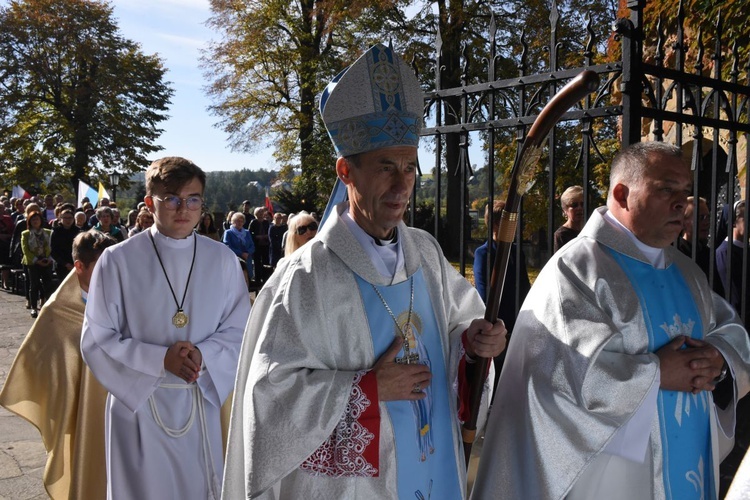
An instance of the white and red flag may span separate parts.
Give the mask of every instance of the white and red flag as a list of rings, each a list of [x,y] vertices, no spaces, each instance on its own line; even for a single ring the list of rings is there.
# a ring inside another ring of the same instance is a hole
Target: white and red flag
[[[28,199],[31,198],[31,194],[30,194],[24,189],[20,186],[17,185],[12,187],[12,197],[24,199]]]

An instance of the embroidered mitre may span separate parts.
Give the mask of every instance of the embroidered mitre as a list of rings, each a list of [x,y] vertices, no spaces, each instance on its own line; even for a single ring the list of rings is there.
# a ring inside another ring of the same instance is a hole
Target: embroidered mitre
[[[347,156],[393,146],[417,146],[423,119],[423,96],[416,77],[407,64],[389,48],[377,43],[364,53],[357,61],[337,75],[324,91],[320,99],[320,112],[338,156]]]

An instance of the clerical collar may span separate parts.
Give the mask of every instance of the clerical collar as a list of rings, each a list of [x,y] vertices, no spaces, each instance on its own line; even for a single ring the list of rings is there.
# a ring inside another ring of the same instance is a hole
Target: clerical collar
[[[630,229],[625,226],[608,210],[604,214],[605,219],[615,228],[625,233],[643,254],[654,268],[661,269],[665,269],[666,265],[663,248],[652,247],[640,241]]]
[[[403,249],[399,238],[395,237],[390,243],[381,244],[377,243],[373,237],[364,231],[352,218],[347,208],[341,215],[341,219],[360,245],[370,258],[376,270],[384,277],[391,279],[393,284],[398,276],[405,275],[402,271],[404,270],[404,260]]]
[[[376,245],[381,246],[386,246],[398,243],[398,232],[397,227],[394,227],[392,233],[393,237],[389,239],[382,239],[372,236],[373,239]]]
[[[171,249],[187,249],[192,251],[194,243],[195,233],[194,231],[184,239],[175,239],[165,235],[158,230],[155,224],[148,228],[155,241],[160,248],[162,244]]]

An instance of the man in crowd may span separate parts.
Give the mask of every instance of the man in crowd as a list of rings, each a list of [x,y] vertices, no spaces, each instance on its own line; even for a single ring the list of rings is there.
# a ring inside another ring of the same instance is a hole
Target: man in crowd
[[[276,212],[273,217],[273,222],[268,231],[269,245],[270,245],[269,252],[270,263],[273,268],[275,268],[278,262],[284,255],[284,248],[282,245],[283,237],[289,227],[284,222],[284,213]]]
[[[262,285],[266,281],[268,272],[266,268],[270,263],[269,259],[270,243],[268,233],[270,225],[268,210],[264,207],[257,207],[254,213],[255,217],[249,226],[249,231],[251,232],[255,249],[253,255],[254,277],[257,284]]]
[[[256,219],[252,209],[251,202],[248,200],[244,200],[242,203],[242,212],[245,218],[244,229],[249,229],[250,223]]]
[[[232,390],[243,331],[251,307],[237,259],[227,247],[211,239],[196,236],[194,228],[200,219],[206,174],[190,160],[169,156],[151,164],[146,173],[146,205],[154,217],[154,226],[103,252],[92,277],[81,342],[82,356],[100,383],[109,391],[106,410],[108,495],[123,498],[219,498],[223,465],[220,408]]]
[[[46,227],[51,227],[52,222],[56,219],[55,211],[55,207],[54,196],[51,194],[49,194],[44,197],[44,208],[42,212],[42,217],[45,223]]]
[[[484,305],[476,290],[446,261],[436,241],[424,231],[407,228],[402,221],[416,177],[418,136],[424,109],[418,82],[408,66],[388,48],[376,44],[330,85],[321,98],[321,112],[339,157],[335,165],[338,178],[346,185],[350,201],[337,205],[316,238],[282,262],[258,296],[246,331],[236,385],[223,498],[430,498],[463,498],[466,492],[464,459],[460,447],[459,402],[466,403],[467,378],[476,356],[493,357],[505,347],[505,327],[482,320]],[[489,388],[483,372],[478,382]]]
[[[80,230],[74,223],[74,214],[72,208],[67,207],[60,212],[59,221],[52,230],[50,243],[51,247],[51,256],[56,264],[57,272],[61,277],[73,269],[74,265],[74,260],[72,256],[72,250],[75,237],[79,234]]]
[[[98,231],[88,231],[76,236],[72,249],[75,271],[68,274],[58,289],[43,306],[39,315],[18,351],[0,396],[0,404],[29,421],[40,431],[48,455],[43,480],[48,494],[54,499],[106,498],[106,486],[104,408],[107,392],[94,378],[83,362],[80,353],[81,330],[90,279],[97,260],[104,249],[118,242]]]
[[[24,213],[24,200],[20,198],[11,198],[11,205],[13,209],[10,215],[14,225],[19,217],[23,217]]]
[[[472,498],[605,499],[664,498],[684,499],[717,498],[719,464],[732,445],[723,438],[733,435],[736,401],[750,389],[750,345],[745,331],[730,305],[711,291],[701,269],[671,245],[681,232],[687,196],[692,192],[692,175],[678,147],[655,142],[635,144],[622,151],[612,162],[607,206],[595,210],[579,237],[551,258],[534,284],[517,319],[495,398],[502,402],[491,414]],[[715,404],[711,391],[730,373],[726,382],[736,384],[726,405]]]
[[[0,204],[0,265],[11,264],[10,245],[14,230],[14,223],[10,215],[7,214],[5,205]],[[2,268],[2,276],[0,276],[0,284],[3,289],[9,289],[10,269]]]
[[[748,238],[745,217],[745,201],[739,201],[734,204],[734,220],[731,233],[719,246],[716,251],[716,272],[725,290],[730,290],[729,301],[738,313],[741,313],[742,303],[743,257]],[[745,302],[747,308],[746,313],[750,313],[750,290],[749,288]],[[746,275],[750,276],[750,267]]]
[[[698,207],[698,229],[696,237],[697,251],[695,261],[708,278],[709,273],[710,255],[710,250],[707,244],[710,227],[710,214],[707,202],[704,198],[699,198]],[[693,196],[688,196],[686,204],[683,225],[683,232],[682,237],[677,240],[677,247],[681,252],[689,257],[692,257],[692,246],[695,233],[694,229],[695,211],[695,200]],[[717,293],[721,294],[718,289]]]

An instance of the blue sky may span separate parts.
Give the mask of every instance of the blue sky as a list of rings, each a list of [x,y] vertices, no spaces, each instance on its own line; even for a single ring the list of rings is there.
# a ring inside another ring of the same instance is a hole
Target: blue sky
[[[210,39],[218,39],[217,35],[205,26],[205,22],[210,16],[209,0],[114,0],[114,12],[121,30],[126,37],[141,44],[144,52],[148,54],[158,53],[168,70],[167,79],[172,82],[175,91],[170,112],[170,119],[161,125],[165,131],[157,143],[166,148],[156,156],[178,155],[190,158],[206,171],[250,169],[276,170],[271,149],[263,149],[252,155],[231,152],[228,146],[227,135],[213,125],[219,120],[207,111],[210,101],[202,90],[206,83],[199,65],[200,49],[205,47]],[[423,139],[420,151],[420,161],[426,173],[434,163],[434,155],[430,153]],[[472,153],[472,161],[480,160],[479,154]]]
[[[207,84],[200,66],[201,49],[206,47],[209,41],[220,38],[205,26],[205,22],[211,15],[209,0],[113,0],[114,16],[123,36],[140,44],[143,52],[147,54],[158,54],[167,70],[166,77],[175,91],[169,111],[169,119],[159,125],[165,131],[156,143],[164,148],[148,160],[175,155],[189,158],[206,171],[276,169],[271,149],[262,149],[253,154],[232,153],[228,145],[227,135],[215,125],[219,119],[209,113],[208,107],[211,103],[203,89]],[[429,172],[434,162],[434,157],[423,139],[420,151],[420,161],[425,172]],[[473,163],[480,159],[480,155],[472,151]],[[7,5],[8,0],[0,0],[0,5]]]
[[[165,131],[156,143],[165,148],[155,155],[154,159],[163,156],[177,155],[187,157],[207,171],[251,169],[276,169],[270,150],[266,149],[252,155],[231,152],[224,132],[213,125],[219,120],[206,110],[211,103],[203,90],[206,82],[199,64],[200,52],[212,38],[219,38],[204,25],[210,14],[209,0],[117,0],[113,2],[115,18],[124,36],[141,44],[144,53],[151,54],[157,53],[162,59],[167,70],[166,79],[171,82],[175,92],[169,112],[170,118],[160,125]]]

